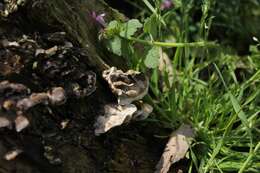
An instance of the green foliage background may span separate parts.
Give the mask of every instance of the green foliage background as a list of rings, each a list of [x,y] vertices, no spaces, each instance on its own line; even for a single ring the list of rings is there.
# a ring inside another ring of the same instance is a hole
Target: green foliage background
[[[181,123],[191,123],[197,134],[193,144],[190,149],[188,156],[190,159],[189,172],[260,172],[260,69],[260,0],[172,0],[173,6],[168,9],[161,9],[162,0],[123,0],[130,8],[126,10],[120,9],[132,19],[127,22],[112,21],[104,31],[102,35],[106,41],[110,51],[127,59],[131,67],[144,72],[150,76],[150,86],[149,95],[145,98],[154,108],[154,113],[147,121],[154,121],[160,124],[162,128],[176,129]],[[171,64],[164,64],[164,69],[159,69],[163,51]]]

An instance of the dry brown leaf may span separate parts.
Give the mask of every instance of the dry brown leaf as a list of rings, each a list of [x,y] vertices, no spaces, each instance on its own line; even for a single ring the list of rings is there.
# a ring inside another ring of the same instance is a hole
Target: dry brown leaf
[[[172,134],[165,148],[160,160],[157,165],[155,173],[167,173],[169,170],[171,165],[176,162],[185,157],[186,154],[189,148],[189,138],[193,138],[194,136],[194,132],[191,126],[186,124],[184,124],[178,129],[174,132]]]
[[[106,132],[112,128],[118,126],[122,125],[124,123],[129,122],[133,120],[142,120],[148,117],[151,112],[152,112],[153,108],[153,107],[148,104],[140,102],[137,110],[137,106],[133,104],[124,105],[114,104],[105,105],[105,114],[98,117],[96,122],[95,125],[95,134],[98,135]]]
[[[125,122],[125,121],[129,121],[137,110],[137,107],[134,105],[133,104],[125,105],[109,104],[111,105],[105,105],[105,115],[103,116],[99,116],[96,123],[95,124],[95,135],[99,135],[99,134],[107,132],[109,130],[114,127],[119,126]]]

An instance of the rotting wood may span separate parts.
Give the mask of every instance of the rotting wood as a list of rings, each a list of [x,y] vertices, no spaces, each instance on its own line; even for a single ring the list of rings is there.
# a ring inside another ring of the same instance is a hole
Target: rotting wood
[[[98,41],[98,32],[102,29],[93,19],[91,15],[94,10],[97,14],[106,13],[106,23],[112,19],[125,20],[124,16],[107,6],[102,0],[84,0],[80,1],[66,0],[27,0],[24,6],[20,6],[6,17],[0,17],[0,39],[2,40],[0,50],[2,56],[0,60],[2,67],[0,71],[0,81],[7,80],[11,83],[23,84],[30,89],[30,93],[25,93],[18,96],[18,100],[29,96],[33,93],[49,92],[54,87],[61,87],[71,95],[66,103],[60,105],[44,104],[38,104],[28,110],[26,117],[30,122],[30,126],[18,133],[10,129],[10,125],[18,116],[11,111],[9,112],[1,108],[5,115],[11,116],[11,120],[2,119],[0,132],[0,169],[3,173],[16,172],[20,173],[61,172],[67,173],[82,172],[126,172],[126,169],[130,172],[153,172],[155,163],[159,158],[158,146],[162,144],[152,134],[152,128],[147,134],[147,125],[135,124],[115,129],[104,136],[95,137],[93,126],[96,116],[102,113],[103,106],[108,103],[116,102],[116,98],[111,94],[107,86],[99,78],[96,84],[96,90],[86,97],[80,97],[84,88],[81,82],[85,72],[92,71],[100,73],[109,66],[113,65],[125,70],[125,60],[114,55],[105,50],[102,42]],[[10,162],[4,159],[4,156],[15,149],[23,151]],[[67,71],[72,71],[73,76],[66,79],[63,75]],[[5,102],[4,107],[12,107],[12,102]],[[63,70],[56,69],[61,64],[66,65]],[[65,129],[61,125],[64,120],[68,122]],[[43,64],[55,64],[50,68],[46,68]],[[65,46],[65,59],[62,58],[62,51]],[[65,38],[62,33],[67,33]],[[12,94],[1,100],[10,96],[14,99]],[[23,129],[24,125],[18,128]]]

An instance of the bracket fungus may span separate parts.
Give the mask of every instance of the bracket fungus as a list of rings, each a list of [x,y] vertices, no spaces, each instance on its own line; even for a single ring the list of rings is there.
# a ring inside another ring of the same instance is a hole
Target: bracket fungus
[[[134,101],[142,99],[147,93],[149,84],[149,81],[143,73],[136,71],[132,70],[128,70],[125,74],[122,70],[117,70],[117,68],[116,67],[112,67],[109,69],[104,71],[103,73],[103,77],[107,82],[112,91],[118,98],[118,104],[122,105],[126,105],[131,103]]]
[[[9,119],[5,117],[0,117],[0,128],[3,127],[7,127],[11,125],[11,123]]]
[[[25,5],[23,4],[27,1],[25,0],[4,0],[3,9],[0,9],[0,15],[6,17],[10,14],[16,11],[17,11],[19,5],[20,6]],[[0,4],[1,6],[1,1]]]
[[[149,81],[146,76],[142,73],[134,70],[129,70],[125,73],[121,70],[119,70],[115,67],[111,67],[111,68],[103,72],[103,77],[108,84],[112,92],[116,95],[118,103],[108,104],[110,105],[105,105],[104,110],[104,115],[99,116],[95,124],[95,134],[99,135],[106,132],[112,128],[118,126],[122,125],[123,123],[128,122],[132,120],[142,120],[148,117],[151,112],[152,112],[153,108],[148,104],[141,101],[142,98],[146,95],[148,91]]]
[[[8,161],[13,160],[20,154],[23,152],[21,149],[16,149],[12,150],[6,153],[4,157],[4,159]]]
[[[31,108],[39,104],[46,104],[44,105],[50,104],[55,105],[62,104],[65,102],[66,98],[65,92],[63,88],[59,87],[54,88],[51,90],[46,92],[38,93],[31,93],[29,89],[25,86],[21,84],[11,83],[8,81],[3,81],[1,82],[0,83],[0,92],[2,95],[2,97],[0,101],[0,107],[7,113],[3,113],[3,111],[1,111],[3,115],[0,116],[0,127],[7,127],[11,125],[11,120],[13,119],[15,126],[17,132],[19,132],[29,125],[29,121],[27,117],[23,115],[25,112]],[[13,112],[15,112],[15,118],[13,118],[14,116],[9,116],[4,114],[13,114]]]
[[[88,66],[80,61],[80,59],[84,59],[86,55],[84,53],[81,49],[73,46],[66,38],[66,33],[62,32],[58,32],[42,35],[36,35],[32,38],[29,36],[23,35],[22,37],[14,38],[10,41],[5,38],[0,40],[1,55],[0,68],[0,128],[7,127],[12,128],[13,124],[17,132],[20,132],[30,124],[29,117],[30,110],[39,104],[48,106],[49,105],[55,106],[64,104],[69,98],[83,98],[93,93],[96,89],[96,75],[94,72],[90,71]],[[13,82],[13,78],[22,79],[15,83]],[[25,75],[27,78],[23,79]]]
[[[18,115],[15,120],[15,127],[17,132],[20,132],[21,131],[29,125],[29,121],[28,118],[27,118],[21,114],[19,116],[19,112]]]

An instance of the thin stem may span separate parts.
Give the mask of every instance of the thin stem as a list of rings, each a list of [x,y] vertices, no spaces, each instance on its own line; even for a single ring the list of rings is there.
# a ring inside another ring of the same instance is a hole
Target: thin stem
[[[145,4],[149,9],[152,13],[156,14],[156,10],[155,9],[150,3],[148,0],[143,0],[143,1]]]
[[[149,41],[136,38],[130,37],[122,37],[123,39],[127,39],[127,40],[136,42],[148,45],[157,46],[166,47],[170,48],[171,47],[201,47],[212,46],[216,46],[218,45],[214,42],[202,42],[204,41],[196,42],[183,43],[169,42],[165,42],[153,41]]]

